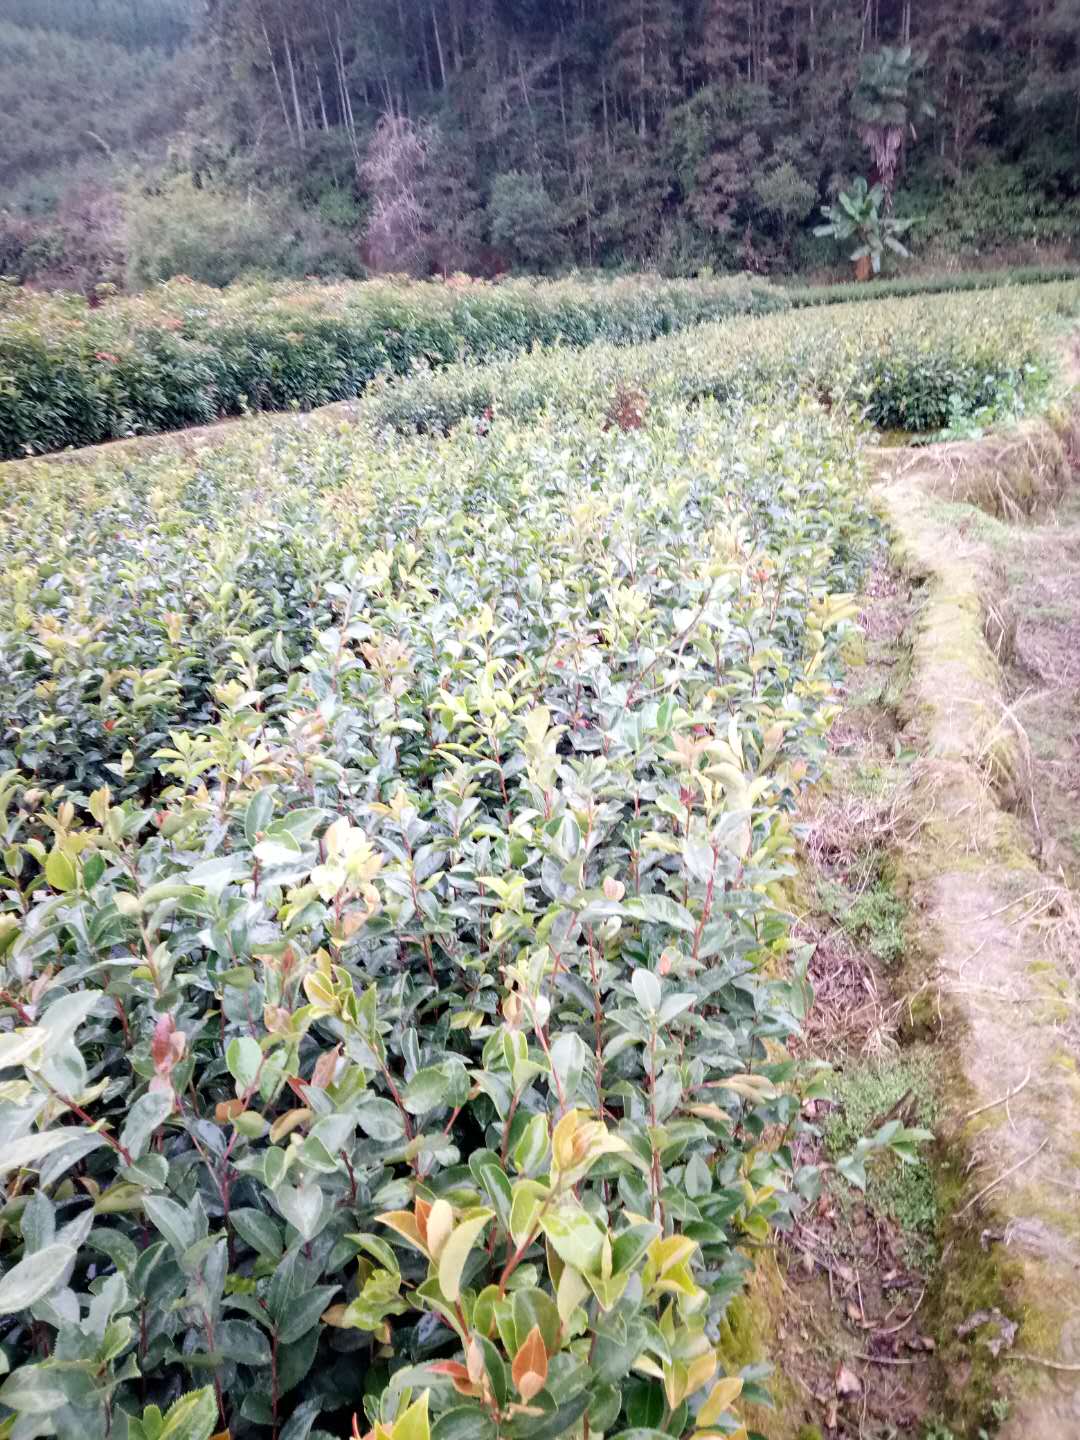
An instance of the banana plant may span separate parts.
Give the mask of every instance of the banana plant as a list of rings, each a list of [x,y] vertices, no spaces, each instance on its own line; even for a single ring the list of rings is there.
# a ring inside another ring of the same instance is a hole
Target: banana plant
[[[879,274],[884,253],[888,251],[907,259],[911,254],[899,239],[916,223],[911,219],[899,219],[883,212],[884,190],[880,183],[870,187],[864,177],[857,177],[849,191],[839,192],[836,203],[821,207],[825,222],[814,228],[815,236],[832,238],[844,243],[855,240],[856,245],[850,256],[856,267],[857,279],[867,279],[871,270],[874,275]]]

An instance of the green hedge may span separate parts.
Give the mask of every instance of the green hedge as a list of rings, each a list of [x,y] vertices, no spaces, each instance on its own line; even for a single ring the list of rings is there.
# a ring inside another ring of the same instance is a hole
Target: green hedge
[[[1073,265],[1060,265],[1053,267],[1014,267],[1005,269],[959,272],[954,274],[914,276],[881,281],[840,283],[829,285],[784,287],[782,294],[793,308],[804,308],[842,303],[935,294],[985,290],[1004,286],[1044,284],[1080,279],[1080,267]]]
[[[1075,285],[1046,283],[1021,295],[1019,288],[1072,272],[1018,270],[989,315],[984,302],[956,294],[946,304],[969,304],[959,325],[939,321],[938,290],[973,291],[1000,280],[1000,272],[785,292],[745,279],[673,282],[653,280],[443,285],[383,281],[340,285],[253,285],[220,292],[176,281],[151,294],[91,308],[81,299],[0,288],[0,457],[9,458],[194,425],[250,411],[305,409],[355,397],[379,380],[369,400],[371,414],[397,429],[443,429],[492,407],[520,415],[554,403],[606,402],[617,383],[644,385],[652,394],[684,399],[756,394],[759,387],[806,389],[837,399],[863,397],[869,419],[880,425],[927,433],[958,417],[1003,408],[1029,379],[1041,349],[1034,320],[1060,308],[1075,308]],[[796,319],[789,310],[824,307],[829,315]],[[885,307],[921,295],[929,301],[923,308]]]
[[[787,304],[776,290],[749,278],[667,282],[646,277],[628,281],[488,284],[468,281],[424,284],[388,281],[331,285],[247,285],[220,292],[182,281],[170,282],[152,293],[91,308],[80,296],[46,296],[9,287],[0,288],[0,457],[8,458],[204,423],[253,410],[310,408],[358,395],[377,374],[405,375],[417,367],[441,366],[466,357],[482,362],[539,346],[641,343],[704,322],[781,308]]]
[[[1046,381],[1052,365],[1047,338],[1058,318],[1080,312],[1080,282],[1029,289],[1001,289],[991,306],[979,295],[891,299],[707,325],[636,348],[595,345],[585,353],[539,354],[484,365],[460,364],[374,387],[359,408],[376,425],[399,431],[442,432],[490,410],[520,422],[548,410],[559,413],[591,406],[602,418],[621,388],[640,391],[647,405],[715,398],[725,403],[792,402],[802,393],[860,412],[875,426],[927,434],[960,422],[983,421],[1018,412]]]
[[[821,773],[853,591],[875,541],[853,436],[841,417],[808,403],[784,413],[659,412],[631,435],[567,413],[528,429],[381,442],[363,425],[250,425],[194,455],[48,464],[0,473],[1,761],[0,1086],[0,1311],[5,1326],[0,1397],[10,1435],[102,1440],[326,1440],[377,1424],[385,1440],[580,1440],[582,1434],[703,1440],[766,1401],[765,1373],[731,1337],[751,1260],[818,1194],[824,1176],[802,1153],[806,1101],[822,1094],[821,1070],[786,1053],[813,996],[789,898],[799,792]],[[890,1121],[834,1166],[860,1185],[873,1149],[910,1159],[922,1134]]]

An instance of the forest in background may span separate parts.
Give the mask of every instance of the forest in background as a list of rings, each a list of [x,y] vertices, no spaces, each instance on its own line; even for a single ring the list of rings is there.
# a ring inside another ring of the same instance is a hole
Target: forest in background
[[[907,238],[922,264],[1058,259],[1075,253],[1080,235],[1080,0],[298,0],[0,0],[0,274],[47,286],[135,288],[178,273],[221,284],[240,274],[359,276],[376,269],[431,273],[650,267],[672,274],[741,268],[770,274],[843,265],[845,249],[812,236],[821,208],[856,177],[895,167],[895,214],[917,219]]]

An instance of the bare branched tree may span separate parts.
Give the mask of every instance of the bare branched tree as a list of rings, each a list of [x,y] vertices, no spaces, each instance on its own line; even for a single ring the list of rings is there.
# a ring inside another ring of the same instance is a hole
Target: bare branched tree
[[[372,194],[372,210],[366,237],[367,249],[372,263],[376,269],[411,272],[423,269],[428,258],[431,237],[420,191],[429,160],[432,142],[431,127],[416,123],[405,116],[386,114],[379,120],[360,171]]]

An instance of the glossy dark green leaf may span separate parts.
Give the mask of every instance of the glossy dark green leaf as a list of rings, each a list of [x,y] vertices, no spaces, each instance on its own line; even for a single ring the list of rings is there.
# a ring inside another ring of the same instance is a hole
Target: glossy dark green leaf
[[[431,1440],[496,1440],[496,1425],[488,1412],[477,1404],[456,1406],[440,1415],[432,1427]]]
[[[219,1322],[214,1331],[214,1348],[226,1358],[248,1366],[261,1367],[270,1363],[271,1351],[266,1335],[253,1322],[241,1320],[227,1320]]]

